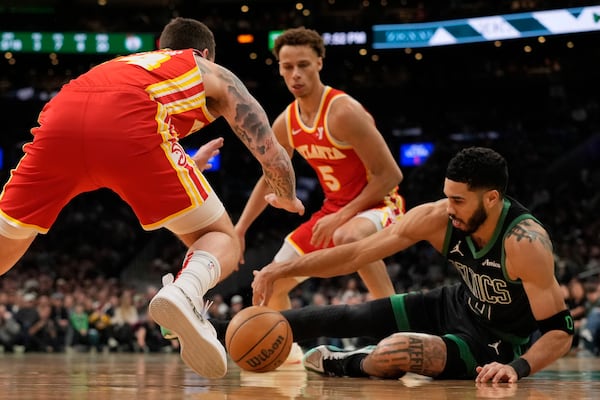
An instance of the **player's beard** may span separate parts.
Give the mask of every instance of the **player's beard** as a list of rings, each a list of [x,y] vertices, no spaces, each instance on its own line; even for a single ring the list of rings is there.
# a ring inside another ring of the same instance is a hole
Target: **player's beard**
[[[465,234],[469,235],[475,232],[486,220],[488,216],[481,200],[479,205],[472,215],[468,220],[465,225],[465,229],[464,230]]]

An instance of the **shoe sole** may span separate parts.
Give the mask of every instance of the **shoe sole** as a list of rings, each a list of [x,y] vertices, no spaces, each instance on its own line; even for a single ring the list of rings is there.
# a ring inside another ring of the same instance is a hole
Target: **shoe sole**
[[[190,317],[183,310],[191,306],[187,304],[177,304],[174,299],[179,299],[183,294],[178,292],[173,299],[167,298],[159,292],[152,300],[149,305],[149,314],[156,323],[176,334],[180,343],[180,354],[184,363],[199,375],[208,378],[222,378],[227,372],[227,360],[225,350],[215,337],[213,341],[203,336],[191,321]],[[180,291],[174,285],[172,290]],[[170,289],[164,287],[161,291]],[[197,318],[194,314],[193,318]]]

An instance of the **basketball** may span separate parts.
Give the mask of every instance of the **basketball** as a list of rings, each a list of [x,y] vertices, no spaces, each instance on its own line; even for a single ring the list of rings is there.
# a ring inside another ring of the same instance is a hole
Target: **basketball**
[[[232,360],[242,369],[253,372],[266,372],[274,370],[284,363],[290,352],[293,341],[293,337],[290,325],[281,313],[273,309],[262,306],[251,306],[243,309],[232,318],[226,331],[225,342],[227,350]]]

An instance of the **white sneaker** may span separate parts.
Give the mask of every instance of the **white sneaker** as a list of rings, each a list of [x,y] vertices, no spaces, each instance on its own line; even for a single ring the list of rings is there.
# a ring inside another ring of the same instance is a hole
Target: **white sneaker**
[[[207,311],[210,304],[204,304],[201,298],[193,299],[174,283],[168,283],[154,296],[149,305],[149,315],[161,326],[167,329],[177,336],[180,343],[180,349],[181,357],[185,364],[201,376],[208,378],[222,378],[227,372],[227,358],[225,349],[218,340],[215,329],[207,319]]]
[[[303,361],[304,354],[301,347],[299,346],[297,342],[294,342],[291,347],[290,353],[284,363],[285,364],[299,364]]]

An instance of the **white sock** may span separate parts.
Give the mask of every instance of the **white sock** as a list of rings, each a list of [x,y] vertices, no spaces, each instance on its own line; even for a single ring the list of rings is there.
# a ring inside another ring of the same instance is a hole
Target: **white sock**
[[[174,282],[179,287],[187,294],[191,296],[198,295],[196,296],[203,297],[209,289],[213,287],[218,283],[221,273],[220,265],[217,259],[211,254],[204,251],[197,250],[187,254],[181,270],[178,274]]]

